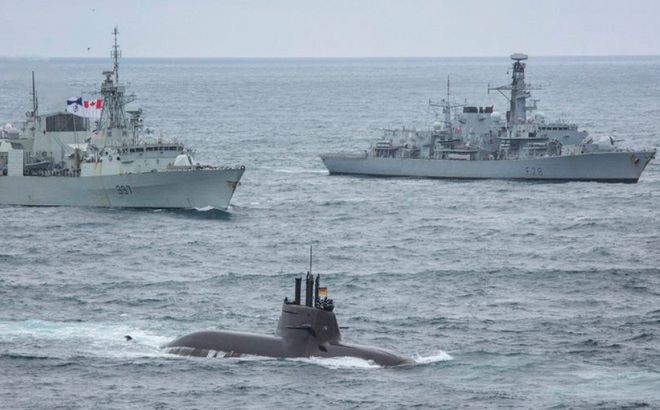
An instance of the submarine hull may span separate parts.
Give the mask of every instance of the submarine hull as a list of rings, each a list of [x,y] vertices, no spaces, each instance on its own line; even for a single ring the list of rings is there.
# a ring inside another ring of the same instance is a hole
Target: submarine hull
[[[312,357],[332,358],[339,357],[354,357],[373,362],[384,367],[413,364],[413,360],[384,349],[359,345],[349,345],[329,342],[318,344],[306,337],[298,338],[297,342],[287,338],[251,333],[231,331],[200,331],[182,337],[164,346],[165,352],[184,356],[207,357],[239,357],[245,355],[250,355],[281,358]]]
[[[315,280],[308,273],[305,306],[300,303],[300,279],[296,279],[296,297],[292,303],[285,299],[274,335],[222,330],[218,331],[200,331],[178,338],[163,347],[167,352],[184,356],[213,357],[233,357],[249,355],[283,358],[321,357],[325,358],[344,357],[354,357],[373,362],[381,366],[395,366],[415,363],[414,361],[398,354],[378,347],[344,344],[334,311],[334,306],[331,300],[319,298],[319,277]]]
[[[277,357],[283,357],[286,353],[283,348],[283,343],[282,338],[274,336],[234,331],[199,331],[182,337],[175,340],[164,346],[167,352],[184,356],[191,356],[204,357],[221,355],[225,357],[234,357],[246,354],[255,355]]]
[[[408,365],[416,363],[411,359],[410,359],[388,350],[375,347],[356,345],[330,344],[324,347],[328,348],[327,355],[318,354],[321,357],[354,357],[373,362],[378,365],[385,367],[405,365]]]

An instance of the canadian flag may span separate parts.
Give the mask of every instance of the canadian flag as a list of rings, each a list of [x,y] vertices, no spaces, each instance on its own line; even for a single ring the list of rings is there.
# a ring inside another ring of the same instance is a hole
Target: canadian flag
[[[92,118],[95,119],[99,119],[100,117],[102,105],[102,99],[90,100],[83,100],[82,97],[74,97],[67,100],[67,107],[66,111],[82,117]]]

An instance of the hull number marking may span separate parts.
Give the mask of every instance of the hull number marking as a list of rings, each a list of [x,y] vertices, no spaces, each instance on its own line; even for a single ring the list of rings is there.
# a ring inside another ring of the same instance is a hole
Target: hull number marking
[[[130,186],[126,185],[116,185],[116,188],[119,195],[132,195],[132,190]]]
[[[525,167],[526,175],[529,176],[543,176],[543,172],[542,168],[538,167]]]

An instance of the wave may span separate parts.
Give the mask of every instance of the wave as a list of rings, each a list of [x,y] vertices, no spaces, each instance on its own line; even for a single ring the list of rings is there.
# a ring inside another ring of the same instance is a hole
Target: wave
[[[172,339],[130,324],[75,322],[58,322],[38,320],[27,320],[19,322],[0,322],[0,343],[6,344],[12,348],[5,352],[5,356],[11,356],[29,358],[61,358],[82,357],[129,358],[163,356],[159,347]],[[37,355],[28,352],[38,347],[41,354]],[[126,341],[127,334],[131,336],[132,340]]]
[[[419,356],[413,358],[419,364],[427,364],[455,360],[452,356],[447,353],[443,351],[439,351],[429,356]]]

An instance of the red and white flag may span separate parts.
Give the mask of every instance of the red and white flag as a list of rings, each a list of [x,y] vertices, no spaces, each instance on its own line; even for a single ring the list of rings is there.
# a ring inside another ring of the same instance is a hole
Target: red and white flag
[[[75,97],[67,100],[67,107],[66,111],[75,114],[75,115],[88,118],[99,119],[100,117],[102,105],[102,99],[92,100],[84,100],[80,97],[76,98]]]

